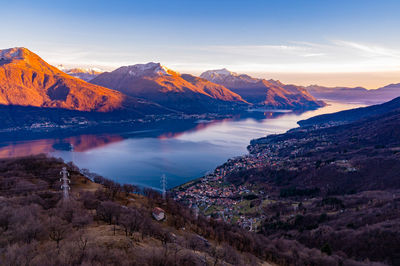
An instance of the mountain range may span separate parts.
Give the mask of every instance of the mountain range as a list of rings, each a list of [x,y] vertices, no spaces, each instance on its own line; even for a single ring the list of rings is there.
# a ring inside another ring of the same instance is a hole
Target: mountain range
[[[0,104],[5,105],[29,106],[33,107],[50,108],[59,108],[77,111],[96,112],[129,111],[135,113],[145,113],[150,112],[163,113],[168,112],[162,107],[153,103],[127,96],[117,91],[88,83],[80,79],[70,76],[47,63],[37,55],[25,48],[12,48],[10,49],[0,50]]]
[[[240,95],[248,102],[258,106],[264,106],[274,108],[300,109],[315,108],[324,106],[324,102],[316,100],[313,96],[308,93],[304,87],[292,85],[286,85],[278,81],[255,78],[245,74],[239,74],[230,71],[224,68],[224,69],[206,71],[200,75],[200,77],[210,81],[224,86]]]
[[[180,112],[188,114],[211,113],[229,113],[243,111],[254,105],[261,105],[276,108],[305,109],[318,107],[323,105],[300,87],[282,84],[277,82],[255,79],[245,75],[236,76],[245,82],[246,86],[231,86],[235,92],[219,81],[214,82],[208,78],[198,77],[188,74],[182,74],[167,68],[159,63],[140,64],[121,67],[111,72],[102,72],[96,69],[67,69],[60,65],[59,69],[50,65],[37,55],[26,48],[19,47],[0,50],[0,104],[7,106],[21,106],[45,108],[58,108],[76,111],[110,113],[108,112],[122,111],[130,115],[162,114]],[[251,98],[255,91],[259,100]],[[232,77],[237,77],[230,72]]]
[[[336,101],[347,102],[354,102],[368,104],[376,104],[385,102],[400,96],[400,83],[396,84],[391,84],[377,89],[373,89],[369,90],[365,88],[361,87],[327,87],[316,85],[307,86],[306,89],[310,94],[319,99]]]
[[[93,79],[99,75],[100,74],[104,72],[100,69],[96,68],[66,68],[62,65],[58,65],[57,68],[69,75],[74,77],[79,78],[87,82]]]
[[[121,67],[111,72],[106,72],[99,75],[89,82],[94,84],[114,89],[130,96],[141,98],[155,102],[166,107],[185,112],[211,112],[228,110],[232,110],[232,107],[240,105],[246,106],[247,102],[243,100],[241,96],[220,85],[208,81],[188,74],[182,75],[163,66],[159,63],[152,63],[125,66]]]
[[[306,120],[302,120],[297,123],[303,127],[307,127],[311,126],[322,127],[333,125],[342,124],[348,123],[364,119],[382,115],[397,111],[400,111],[400,96],[390,101],[376,105],[374,105],[347,110],[342,111],[330,114],[325,114],[312,117]]]
[[[367,90],[361,87],[353,88],[328,88],[315,85],[307,87],[284,84],[276,80],[255,78],[245,74],[239,74],[223,69],[206,71],[198,77],[188,74],[182,74],[167,68],[159,63],[140,64],[121,67],[111,72],[102,72],[95,69],[66,69],[60,66],[63,71],[47,63],[36,54],[25,48],[19,47],[0,50],[0,106],[7,119],[7,125],[13,125],[12,113],[17,110],[20,118],[25,117],[24,113],[29,114],[29,121],[35,121],[34,114],[44,117],[50,117],[50,110],[58,109],[57,114],[62,113],[63,119],[71,116],[73,112],[86,112],[84,116],[89,117],[96,113],[108,114],[110,119],[115,112],[119,113],[114,119],[120,119],[159,114],[193,114],[216,113],[231,113],[243,111],[249,108],[304,109],[317,108],[325,104],[315,98],[350,100],[371,99],[371,101],[382,101],[393,98],[398,95],[400,84],[392,84],[376,90]],[[346,115],[345,119],[349,120],[358,115]],[[359,111],[358,116],[362,116],[364,111]],[[91,81],[86,83],[84,79]]]

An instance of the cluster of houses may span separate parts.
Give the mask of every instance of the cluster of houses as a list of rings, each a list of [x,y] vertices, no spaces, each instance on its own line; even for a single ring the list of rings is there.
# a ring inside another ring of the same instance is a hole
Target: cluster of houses
[[[264,219],[265,218],[264,216],[260,217],[250,217],[250,218],[243,215],[241,216],[240,216],[236,223],[243,228],[248,230],[250,231],[257,232],[259,228],[260,221]]]
[[[357,170],[357,168],[356,168],[352,165],[350,161],[346,160],[336,160],[338,161],[331,162],[331,164],[336,165],[337,168],[343,171],[348,172],[356,172]]]
[[[295,171],[310,167],[315,167],[316,163],[315,160],[307,156],[302,156],[306,153],[317,151],[328,148],[332,143],[326,139],[324,135],[307,135],[309,137],[278,140],[261,139],[260,141],[253,141],[249,148],[250,154],[230,159],[223,165],[216,168],[214,172],[205,176],[201,180],[183,188],[174,191],[175,200],[182,202],[191,207],[195,206],[196,209],[204,214],[230,222],[235,223],[249,230],[253,231],[257,231],[257,226],[263,218],[261,214],[256,218],[243,212],[241,202],[248,199],[243,199],[244,195],[253,195],[261,200],[268,198],[265,191],[258,191],[259,188],[250,188],[244,185],[236,186],[227,182],[226,177],[234,172],[256,168],[263,168],[268,166],[274,169],[287,169],[290,171]],[[348,160],[335,160],[332,164],[345,171],[357,171]]]
[[[263,139],[260,141],[255,141],[248,147],[250,154],[254,156],[256,161],[261,161],[260,165],[269,166],[275,169],[280,169],[299,170],[298,166],[301,165],[302,168],[306,168],[316,164],[313,159],[302,155],[309,153],[320,151],[325,149],[333,144],[323,135],[315,135],[302,138],[285,139],[278,141],[271,141]],[[350,171],[356,170],[348,168]],[[305,129],[299,129],[300,131]]]
[[[243,185],[237,186],[223,182],[223,175],[227,169],[219,168],[216,172],[201,179],[202,180],[191,185],[182,190],[178,190],[174,191],[174,199],[187,205],[191,208],[196,215],[200,212],[207,216],[233,223],[235,223],[249,230],[255,230],[254,224],[259,222],[258,218],[253,218],[247,217],[240,212],[240,203],[244,200],[243,196],[252,194],[255,195],[259,193]],[[264,195],[260,194],[263,197]]]

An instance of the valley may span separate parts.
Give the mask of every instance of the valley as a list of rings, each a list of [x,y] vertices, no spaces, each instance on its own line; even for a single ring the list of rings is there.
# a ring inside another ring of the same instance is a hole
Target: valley
[[[343,122],[339,113],[314,117],[299,123],[306,126],[293,129],[284,134],[271,135],[251,141],[248,155],[231,159],[201,179],[179,186],[171,191],[175,199],[211,217],[235,224],[252,231],[272,237],[296,240],[309,247],[319,248],[326,253],[344,252],[347,256],[355,257],[361,260],[367,258],[378,261],[385,261],[393,265],[397,265],[399,251],[394,243],[398,241],[399,216],[392,210],[398,208],[400,185],[398,177],[400,136],[399,124],[398,98],[382,105],[362,108],[364,116],[350,122]],[[331,122],[309,125],[311,121],[323,121],[321,117],[331,117]],[[349,117],[353,117],[360,112],[358,108],[343,112]],[[368,239],[368,245],[374,245],[374,253],[366,252],[365,239]],[[366,111],[383,109],[380,113]]]
[[[255,78],[223,69],[206,71],[198,77],[173,71],[158,63],[139,64],[121,67],[111,72],[63,68],[64,73],[50,65],[26,48],[1,49],[0,74],[4,75],[1,96],[0,157],[28,161],[53,160],[38,154],[44,153],[70,162],[68,167],[90,179],[97,184],[97,198],[103,187],[111,193],[118,188],[113,197],[117,197],[119,202],[124,201],[121,183],[127,183],[145,197],[125,195],[135,201],[140,199],[140,206],[165,204],[175,229],[163,229],[141,245],[146,245],[158,238],[168,251],[168,239],[182,234],[178,216],[186,216],[194,233],[218,242],[213,248],[208,247],[197,250],[204,255],[204,260],[228,260],[232,257],[216,257],[212,250],[216,250],[224,237],[202,231],[205,223],[222,225],[229,233],[233,230],[249,241],[266,241],[276,243],[283,240],[286,245],[307,254],[299,257],[306,264],[314,259],[346,262],[352,264],[368,260],[396,265],[400,258],[393,255],[399,251],[392,244],[398,240],[397,231],[399,217],[392,212],[400,198],[400,185],[396,177],[399,159],[399,98],[378,105],[348,104],[319,101],[306,90],[330,91],[326,88],[306,87],[284,84],[279,81]],[[267,254],[259,251],[260,244],[243,249],[240,242],[230,243],[232,249],[245,251],[252,255],[236,255],[234,264],[246,261],[257,264],[259,260],[292,262],[293,256],[287,257],[269,247]],[[10,193],[17,193],[42,182],[37,180],[31,184],[14,181],[10,183],[7,177],[1,186],[11,186]],[[169,189],[167,203],[163,203],[157,191],[160,191],[160,177],[165,175]],[[91,219],[101,221],[103,204],[113,204],[119,209],[131,206],[125,203],[120,207],[101,198],[95,214]],[[360,94],[359,100],[365,104],[373,93],[388,93],[396,85],[391,85],[381,90]],[[114,231],[125,226],[123,222],[108,220]],[[132,211],[146,221],[149,210]],[[189,245],[196,236],[186,236],[181,249]],[[379,245],[383,247],[374,249],[374,253],[365,252],[369,245]],[[125,228],[125,235],[136,241],[136,237]],[[81,194],[74,194],[74,201],[81,200]],[[355,244],[368,238],[368,245]],[[144,226],[141,230],[143,240],[147,230]],[[95,230],[88,219],[89,230]],[[317,250],[314,258],[308,254]],[[95,245],[104,245],[96,240]]]
[[[1,2],[0,75],[0,266],[341,266],[399,266],[400,262],[400,37],[400,0],[326,1],[305,0],[265,1],[256,0],[240,1],[218,0],[78,1],[21,0]]]

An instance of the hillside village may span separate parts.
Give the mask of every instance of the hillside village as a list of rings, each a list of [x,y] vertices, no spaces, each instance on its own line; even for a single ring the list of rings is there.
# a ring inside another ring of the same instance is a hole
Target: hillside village
[[[280,195],[287,193],[292,193],[291,189],[278,189],[268,182],[248,182],[245,178],[239,177],[259,172],[265,169],[276,172],[285,171],[292,173],[302,172],[306,173],[313,169],[330,166],[339,173],[350,173],[359,171],[345,149],[343,152],[340,148],[332,149],[336,144],[336,137],[323,130],[339,125],[339,123],[304,128],[290,129],[289,134],[275,135],[252,141],[248,148],[250,154],[230,159],[224,164],[216,168],[214,172],[205,176],[198,180],[180,186],[172,191],[174,198],[192,208],[199,208],[200,212],[209,217],[217,218],[240,226],[248,230],[255,231],[266,218],[263,207],[277,200],[281,200]],[[319,190],[312,188],[304,190],[306,194]],[[300,201],[295,201],[291,203],[294,207],[299,205]],[[324,158],[311,155],[324,153]],[[237,176],[241,181],[235,182]],[[257,206],[253,206],[255,201]]]

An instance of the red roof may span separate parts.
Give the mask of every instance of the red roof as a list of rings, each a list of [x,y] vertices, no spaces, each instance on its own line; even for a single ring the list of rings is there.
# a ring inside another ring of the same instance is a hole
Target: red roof
[[[152,212],[156,215],[159,215],[160,213],[164,213],[166,212],[162,209],[158,207],[155,207]]]

